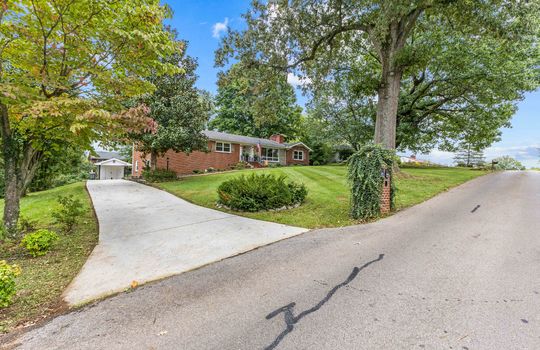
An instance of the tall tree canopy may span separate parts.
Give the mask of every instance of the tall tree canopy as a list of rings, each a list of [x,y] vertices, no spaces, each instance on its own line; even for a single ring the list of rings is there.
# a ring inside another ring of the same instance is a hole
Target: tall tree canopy
[[[419,152],[426,152],[436,147],[453,152],[463,141],[483,149],[499,139],[501,127],[508,127],[510,120],[516,109],[516,102],[522,98],[525,91],[534,90],[538,85],[538,50],[533,37],[524,36],[518,40],[509,41],[477,36],[459,37],[445,35],[444,29],[433,24],[426,28],[419,25],[412,34],[417,45],[425,47],[423,53],[417,52],[417,63],[406,71],[402,80],[397,118],[396,148],[403,150],[407,149]],[[330,121],[336,126],[336,131],[354,147],[370,140],[376,117],[376,85],[369,83],[377,73],[376,58],[366,55],[362,60],[350,63],[344,62],[340,68],[333,71],[326,84],[319,84],[313,94],[314,98],[310,104],[313,114]]]
[[[294,138],[298,136],[302,109],[296,103],[296,96],[293,88],[287,81],[286,75],[272,73],[269,83],[264,85],[259,83],[256,78],[246,73],[246,67],[239,63],[234,65],[225,73],[220,74],[218,84],[218,92],[215,100],[217,116],[210,122],[209,126],[222,131],[257,137],[268,137],[277,133],[285,135],[289,138]],[[270,95],[272,103],[268,103]]]
[[[530,53],[537,55],[538,20],[539,2],[495,0],[481,2],[434,0],[418,0],[406,2],[369,0],[346,2],[338,0],[316,1],[295,1],[277,0],[269,2],[255,1],[246,15],[247,29],[240,32],[232,31],[224,40],[216,56],[218,64],[226,64],[231,57],[243,62],[262,77],[272,68],[290,70],[308,78],[314,91],[329,83],[337,82],[341,74],[351,73],[358,82],[356,92],[366,101],[360,101],[364,107],[371,108],[374,116],[374,140],[388,148],[396,148],[396,133],[401,143],[415,146],[421,143],[430,144],[443,129],[453,138],[464,129],[459,120],[447,120],[450,112],[464,115],[485,113],[483,117],[501,114],[505,120],[509,105],[499,103],[501,93],[508,101],[519,97],[515,90],[518,79],[525,78],[522,89],[530,89]],[[514,48],[519,48],[519,53],[510,60],[516,63],[519,56],[524,57],[529,68],[523,76],[520,72],[512,83],[494,93],[488,90],[502,81],[503,74],[499,74],[486,89],[482,84],[490,80],[489,73],[509,71],[518,74],[518,68],[503,64]],[[466,55],[469,48],[475,48],[474,54]],[[505,121],[492,122],[497,126],[504,125]],[[477,76],[487,77],[482,82]],[[452,71],[451,79],[446,75]],[[484,95],[478,89],[487,91]]]
[[[146,123],[148,109],[141,105],[125,111],[122,104],[127,99],[153,89],[152,83],[141,78],[149,75],[177,72],[180,68],[160,62],[161,57],[182,49],[172,40],[170,33],[163,29],[163,20],[171,13],[156,0],[82,1],[62,0],[0,0],[0,128],[6,187],[5,194],[4,224],[8,231],[15,232],[19,213],[19,200],[44,158],[53,156],[68,147],[90,148],[92,143],[97,140],[123,136],[130,129],[138,129]]]
[[[185,55],[185,49],[181,52],[176,52],[164,58],[163,62],[182,68],[182,72],[174,74],[150,76],[147,80],[157,87],[155,91],[136,100],[136,104],[143,103],[150,108],[150,116],[157,124],[156,130],[132,134],[132,138],[135,142],[138,150],[151,156],[151,168],[156,169],[157,157],[164,154],[168,150],[188,153],[195,150],[204,150],[207,146],[207,140],[202,133],[210,116],[211,104],[206,94],[195,87],[197,62],[194,58]],[[186,42],[180,42],[181,46],[187,46]]]

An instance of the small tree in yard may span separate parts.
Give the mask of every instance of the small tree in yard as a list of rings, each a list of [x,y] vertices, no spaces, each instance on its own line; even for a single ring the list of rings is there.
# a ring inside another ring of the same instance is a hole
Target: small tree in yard
[[[83,215],[85,211],[80,200],[73,197],[73,194],[68,196],[60,196],[57,200],[60,206],[60,207],[53,212],[52,215],[56,223],[60,225],[64,230],[67,233],[71,232],[81,215]]]
[[[179,68],[160,61],[163,56],[181,50],[163,27],[163,19],[171,13],[156,0],[79,1],[49,0],[0,0],[0,128],[2,157],[4,162],[5,193],[4,225],[8,233],[15,233],[20,209],[20,199],[43,160],[61,153],[67,147],[91,148],[93,142],[123,136],[125,131],[143,129],[148,123],[148,109],[142,105],[126,110],[122,105],[127,99],[153,89],[152,83],[141,78],[145,76],[177,72]]]
[[[454,160],[458,166],[472,167],[475,166],[481,166],[485,164],[485,158],[482,150],[478,150],[473,148],[470,144],[468,144],[458,150],[455,155]]]
[[[135,103],[144,102],[150,109],[150,116],[157,125],[157,130],[140,133],[132,133],[131,138],[135,143],[138,150],[146,154],[150,154],[150,170],[155,171],[157,167],[157,157],[162,155],[169,150],[188,153],[197,150],[205,150],[207,146],[207,139],[202,133],[209,118],[212,106],[209,96],[195,87],[197,62],[191,57],[184,55],[185,49],[182,53],[176,52],[162,59],[164,63],[183,68],[183,71],[172,75],[152,76],[147,78],[148,82],[155,85],[156,89],[153,93],[145,95]],[[180,46],[185,47],[188,43],[181,41],[177,41]]]

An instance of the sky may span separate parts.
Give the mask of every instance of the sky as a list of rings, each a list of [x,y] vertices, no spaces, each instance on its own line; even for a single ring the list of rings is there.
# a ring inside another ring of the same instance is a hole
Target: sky
[[[166,1],[173,11],[173,17],[167,23],[178,30],[179,38],[189,41],[187,53],[198,59],[199,66],[197,72],[199,76],[197,87],[215,93],[218,69],[214,67],[214,52],[219,46],[220,38],[225,35],[228,28],[238,29],[243,27],[243,20],[240,15],[248,10],[250,1],[240,0],[202,0],[170,0]],[[526,94],[524,99],[518,103],[518,110],[512,121],[512,128],[503,129],[501,141],[494,144],[483,152],[488,160],[504,155],[509,155],[519,160],[527,167],[540,167],[540,90]],[[453,153],[434,150],[428,155],[417,155],[418,158],[432,161],[443,164],[451,165],[453,161]],[[298,104],[303,105],[306,99],[298,93]],[[294,84],[294,80],[289,81]]]

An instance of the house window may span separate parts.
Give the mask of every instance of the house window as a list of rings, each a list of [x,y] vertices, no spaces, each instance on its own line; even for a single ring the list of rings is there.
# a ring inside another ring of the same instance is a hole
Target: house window
[[[265,160],[271,162],[279,162],[279,150],[277,149],[266,148],[262,148],[261,157],[263,161]]]
[[[227,153],[231,153],[231,150],[232,148],[230,143],[216,142],[216,151],[218,152]]]
[[[294,150],[293,153],[293,158],[294,160],[298,160],[300,161],[304,160],[304,152],[300,150]]]

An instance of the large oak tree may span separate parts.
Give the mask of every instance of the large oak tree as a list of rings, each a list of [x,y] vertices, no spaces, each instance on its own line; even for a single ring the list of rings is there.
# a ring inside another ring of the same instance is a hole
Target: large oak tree
[[[395,148],[400,95],[403,80],[411,79],[411,88],[418,84],[414,79],[420,79],[420,84],[428,84],[432,77],[416,75],[419,62],[423,63],[430,51],[427,41],[416,41],[413,35],[416,29],[422,29],[431,40],[449,38],[456,40],[474,38],[491,39],[498,43],[507,43],[529,35],[537,36],[537,24],[538,2],[497,0],[483,1],[434,0],[392,1],[366,0],[351,2],[339,0],[315,1],[297,1],[277,0],[268,2],[254,1],[252,7],[245,15],[247,29],[240,31],[231,31],[224,40],[216,56],[218,65],[224,65],[232,58],[243,62],[259,75],[263,75],[271,68],[292,71],[310,79],[314,88],[330,82],[334,72],[349,68],[359,62],[369,75],[359,82],[364,89],[377,91],[374,97],[375,107],[374,141],[388,148]],[[413,116],[409,125],[417,129]],[[483,55],[494,54],[487,49]],[[428,103],[440,104],[436,99]],[[425,102],[411,97],[411,101]]]

